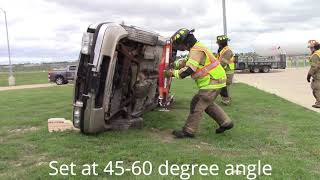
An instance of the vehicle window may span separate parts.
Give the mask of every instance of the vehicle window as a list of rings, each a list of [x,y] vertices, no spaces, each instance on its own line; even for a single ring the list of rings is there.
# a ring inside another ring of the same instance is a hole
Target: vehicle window
[[[73,71],[76,70],[76,66],[71,66],[70,65],[69,70]]]

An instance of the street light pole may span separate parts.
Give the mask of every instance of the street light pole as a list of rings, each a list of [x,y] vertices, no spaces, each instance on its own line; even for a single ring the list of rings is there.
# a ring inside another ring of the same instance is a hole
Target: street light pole
[[[9,86],[14,86],[15,84],[15,79],[13,75],[12,65],[11,60],[11,54],[10,49],[9,38],[8,27],[7,22],[6,11],[1,8],[0,9],[4,14],[5,20],[6,31],[7,41],[8,59],[9,57],[9,76],[8,80]]]
[[[226,14],[226,7],[225,0],[222,0],[223,15],[223,23],[224,31],[224,35],[227,35],[227,29]]]

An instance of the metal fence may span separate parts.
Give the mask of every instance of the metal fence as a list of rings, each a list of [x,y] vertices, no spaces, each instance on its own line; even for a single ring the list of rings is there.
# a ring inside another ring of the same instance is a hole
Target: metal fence
[[[307,59],[294,59],[288,58],[286,62],[287,62],[287,68],[298,68],[309,67],[310,65],[309,60]]]

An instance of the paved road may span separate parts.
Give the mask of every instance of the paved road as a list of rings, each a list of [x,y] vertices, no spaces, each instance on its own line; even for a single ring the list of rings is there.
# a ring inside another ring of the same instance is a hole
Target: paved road
[[[27,89],[36,88],[40,88],[49,87],[56,86],[56,84],[52,83],[49,83],[45,84],[38,84],[26,85],[10,86],[4,87],[0,87],[0,91],[14,90],[19,89]]]
[[[250,85],[262,90],[275,94],[284,98],[290,101],[303,106],[307,108],[315,111],[320,113],[320,109],[312,108],[312,105],[316,102],[312,94],[312,91],[310,87],[310,83],[307,82],[306,77],[309,68],[290,68],[285,70],[274,70],[269,73],[241,73],[235,74],[235,82],[242,82]]]

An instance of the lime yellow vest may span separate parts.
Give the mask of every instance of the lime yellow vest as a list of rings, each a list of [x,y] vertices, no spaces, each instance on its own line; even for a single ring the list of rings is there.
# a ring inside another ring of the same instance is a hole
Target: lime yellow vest
[[[317,55],[320,59],[320,50],[316,50],[313,54]]]
[[[216,58],[210,51],[210,50],[201,43],[197,42],[190,50],[191,51],[199,51],[204,52],[206,56],[205,60],[205,64],[201,66],[201,63],[194,64],[191,59],[187,61],[187,65],[191,63],[194,67],[196,64],[197,70],[191,76],[196,82],[197,85],[199,89],[218,89],[226,86],[226,74],[224,69]]]
[[[232,57],[229,61],[227,66],[225,67],[224,68],[226,72],[226,74],[233,74],[235,69],[234,58],[234,56],[232,56]],[[229,47],[230,46],[225,46],[220,52],[217,56],[218,56],[219,62],[221,62],[221,58],[226,51],[231,50]]]
[[[312,55],[311,54],[309,61],[311,66],[312,65],[318,65],[316,64],[315,63],[311,61],[311,57],[315,55],[317,55],[320,59],[320,50],[315,50],[317,51],[314,51]]]

